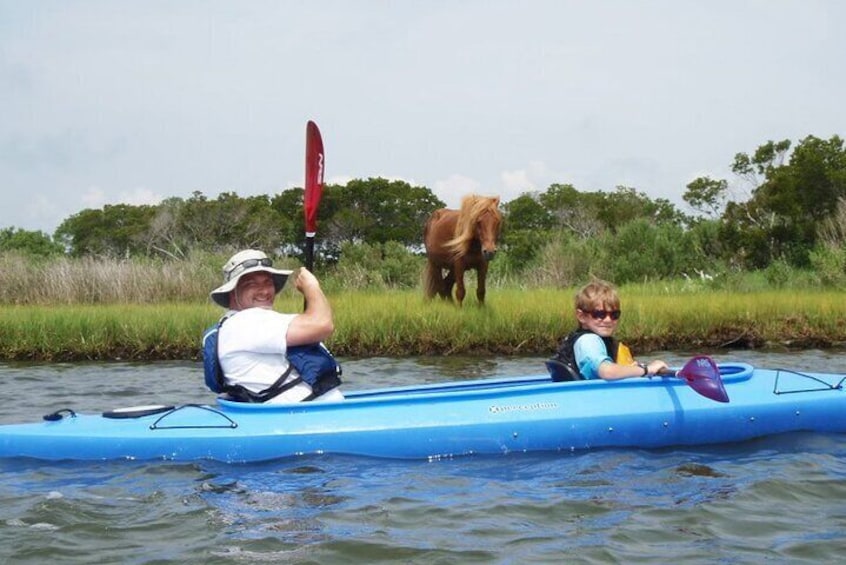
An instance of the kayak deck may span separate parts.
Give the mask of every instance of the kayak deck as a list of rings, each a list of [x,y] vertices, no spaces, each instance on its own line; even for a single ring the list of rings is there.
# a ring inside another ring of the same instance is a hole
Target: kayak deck
[[[304,454],[329,453],[398,458],[431,458],[530,451],[572,451],[610,447],[650,448],[732,442],[792,431],[846,432],[846,399],[843,375],[799,372],[781,369],[756,369],[744,363],[720,364],[719,371],[731,401],[723,404],[700,396],[681,379],[670,377],[616,381],[552,382],[547,375],[489,379],[386,388],[348,392],[345,401],[278,405],[248,404],[218,399],[215,405],[190,404],[163,408],[135,418],[130,410],[118,417],[95,414],[65,414],[55,421],[0,426],[0,457],[31,457],[43,459],[149,459],[182,460],[211,459],[230,462],[259,461]]]

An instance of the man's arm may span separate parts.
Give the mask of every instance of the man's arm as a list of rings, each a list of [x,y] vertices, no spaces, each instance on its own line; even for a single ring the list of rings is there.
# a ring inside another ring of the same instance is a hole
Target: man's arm
[[[290,323],[286,336],[287,346],[294,346],[323,341],[332,335],[334,328],[332,309],[320,286],[319,282],[315,276],[305,268],[300,268],[296,276],[295,285],[296,289],[302,293],[305,298],[306,307],[303,313],[297,315]]]

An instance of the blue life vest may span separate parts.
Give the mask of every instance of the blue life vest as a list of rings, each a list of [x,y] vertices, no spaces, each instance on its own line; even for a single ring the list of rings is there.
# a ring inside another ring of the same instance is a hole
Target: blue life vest
[[[226,383],[218,355],[218,331],[227,318],[224,317],[221,321],[205,330],[202,342],[202,352],[205,383],[210,390],[216,393],[226,393],[234,399],[247,402],[264,402],[304,381],[310,385],[313,392],[306,400],[311,400],[340,385],[342,371],[341,367],[323,343],[318,343],[289,347],[286,354],[289,364],[288,369],[268,388],[258,393],[253,392],[240,385],[230,385]],[[293,367],[301,376],[288,383],[284,383]]]

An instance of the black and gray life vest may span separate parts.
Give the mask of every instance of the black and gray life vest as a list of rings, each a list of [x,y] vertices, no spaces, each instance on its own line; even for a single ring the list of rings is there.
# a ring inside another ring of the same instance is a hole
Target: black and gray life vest
[[[553,381],[563,381],[584,380],[585,378],[580,372],[575,358],[574,345],[578,338],[587,333],[596,333],[583,328],[579,328],[561,339],[555,355],[550,359],[546,361],[546,366],[549,371]],[[610,356],[616,363],[619,349],[619,342],[612,337],[601,337]]]

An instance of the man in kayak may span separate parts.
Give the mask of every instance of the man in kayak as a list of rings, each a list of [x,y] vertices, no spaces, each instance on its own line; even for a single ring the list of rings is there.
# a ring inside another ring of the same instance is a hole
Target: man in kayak
[[[612,337],[617,328],[621,314],[620,300],[615,288],[610,283],[598,279],[586,285],[577,293],[575,301],[575,312],[579,327],[562,340],[552,365],[548,364],[554,380],[602,379],[607,380],[616,380],[634,377],[652,376],[669,369],[663,360],[653,360],[647,363],[639,363],[634,360],[628,347]]]
[[[211,300],[228,310],[217,327],[217,358],[223,381],[222,390],[243,400],[274,403],[295,402],[313,399],[316,395],[319,400],[338,400],[344,398],[337,386],[340,382],[336,375],[330,375],[331,384],[317,381],[317,375],[310,384],[303,366],[289,363],[292,352],[310,344],[319,344],[332,335],[334,328],[332,309],[315,276],[305,268],[300,268],[294,281],[296,289],[303,294],[306,303],[303,313],[285,314],[272,310],[275,298],[293,271],[273,268],[271,261],[263,251],[250,249],[234,254],[223,267],[224,283],[210,293]],[[333,363],[333,370],[338,366],[321,344],[319,347]],[[315,365],[314,358],[306,358],[306,365]]]

